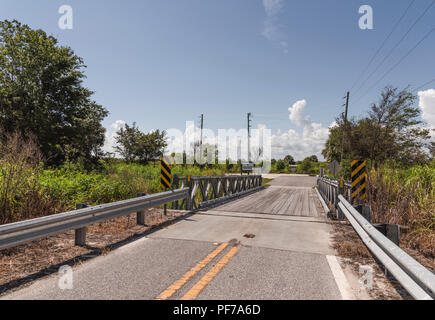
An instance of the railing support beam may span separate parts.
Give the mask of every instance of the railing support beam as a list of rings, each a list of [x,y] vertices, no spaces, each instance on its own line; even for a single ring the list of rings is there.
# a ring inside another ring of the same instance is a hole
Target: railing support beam
[[[85,246],[86,244],[86,236],[87,228],[85,227],[81,227],[83,228],[76,229],[75,232],[75,245],[78,246]],[[87,204],[77,204],[76,207],[77,211],[79,209],[83,209],[89,207],[89,205]]]
[[[143,211],[137,211],[136,215],[137,225],[145,226],[145,212]],[[137,197],[142,197],[148,195],[145,193],[139,193],[138,192]]]

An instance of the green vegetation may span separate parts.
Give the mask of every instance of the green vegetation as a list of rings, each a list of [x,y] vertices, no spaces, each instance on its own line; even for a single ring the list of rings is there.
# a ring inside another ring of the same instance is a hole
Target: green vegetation
[[[139,193],[154,193],[161,192],[160,182],[160,166],[146,165],[135,163],[127,163],[112,161],[100,161],[102,169],[95,171],[89,172],[78,166],[67,164],[59,168],[54,169],[42,170],[41,175],[40,184],[46,195],[51,199],[64,202],[71,207],[78,203],[101,204],[135,197]],[[179,176],[195,175],[210,176],[223,174],[222,170],[214,169],[210,169],[202,170],[197,167],[187,167],[175,166],[173,170],[173,175],[177,174]]]
[[[427,165],[416,165],[406,168],[395,165],[391,163],[369,171],[368,195],[369,203],[372,209],[373,222],[397,224],[405,227],[402,238],[408,247],[418,250],[426,256],[435,259],[435,159]]]
[[[18,130],[24,136],[33,135],[38,146],[47,163],[59,165],[68,159],[73,160],[82,159],[87,163],[93,162],[102,155],[101,148],[104,144],[105,130],[101,123],[108,113],[104,108],[91,99],[93,92],[82,86],[85,76],[83,72],[85,66],[83,60],[74,54],[71,48],[59,46],[57,40],[41,30],[35,30],[16,21],[0,21],[0,127],[4,133],[12,133]]]
[[[117,144],[115,150],[127,161],[138,161],[145,164],[152,160],[158,159],[162,156],[163,152],[167,145],[165,131],[161,132],[157,130],[147,134],[143,133],[137,128],[135,122],[131,127],[126,123],[125,128],[121,128],[119,132],[117,132],[116,140]]]
[[[348,121],[342,116],[337,119],[338,125],[330,130],[330,135],[322,155],[329,161],[336,160],[340,162],[343,169],[337,176],[350,180],[350,161],[356,159],[368,159],[368,202],[371,207],[373,222],[398,224],[403,227],[402,238],[407,247],[417,249],[426,256],[431,258],[435,258],[435,200],[434,193],[435,175],[434,142],[430,140],[430,131],[424,128],[420,116],[421,110],[414,104],[417,98],[407,88],[401,91],[387,86],[382,93],[379,102],[372,105],[367,115],[360,119],[352,119]]]
[[[287,155],[283,160],[278,160],[272,159],[271,164],[271,173],[298,174],[304,174],[315,175],[319,174],[321,168],[326,168],[327,164],[326,162],[319,162],[317,156],[314,155],[306,158],[302,161],[295,162],[293,157],[291,155]]]
[[[87,203],[93,205],[133,198],[139,193],[154,193],[162,191],[160,184],[160,166],[155,164],[126,163],[122,160],[111,159],[99,161],[97,169],[87,170],[83,164],[68,162],[56,167],[46,167],[41,163],[38,148],[35,141],[30,138],[25,139],[18,133],[6,134],[6,140],[0,140],[0,224],[12,222],[74,209],[77,203]],[[174,166],[172,175],[185,176],[189,175],[198,176],[212,176],[224,174],[223,166],[211,169],[188,166]]]
[[[337,126],[331,129],[329,138],[323,151],[323,156],[329,161],[335,160],[340,161],[356,159],[367,159],[372,166],[377,167],[388,161],[393,161],[405,165],[424,164],[430,161],[431,155],[428,151],[434,146],[430,139],[430,131],[422,127],[423,123],[420,119],[421,110],[415,103],[417,97],[407,89],[400,91],[394,88],[386,87],[381,95],[380,101],[372,105],[367,115],[359,120],[355,119],[348,120],[344,119],[344,115],[336,119]]]

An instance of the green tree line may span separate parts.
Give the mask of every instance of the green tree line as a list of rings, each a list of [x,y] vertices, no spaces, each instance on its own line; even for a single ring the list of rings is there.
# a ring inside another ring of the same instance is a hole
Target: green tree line
[[[393,162],[405,166],[428,163],[434,156],[434,142],[430,140],[430,130],[424,127],[424,123],[421,119],[421,109],[415,105],[417,98],[408,88],[401,90],[388,86],[382,92],[378,102],[372,104],[366,116],[359,119],[346,120],[343,115],[336,119],[337,125],[330,130],[330,134],[322,154],[329,161],[336,160],[345,164],[354,159],[367,159],[372,167],[377,167],[387,162]]]

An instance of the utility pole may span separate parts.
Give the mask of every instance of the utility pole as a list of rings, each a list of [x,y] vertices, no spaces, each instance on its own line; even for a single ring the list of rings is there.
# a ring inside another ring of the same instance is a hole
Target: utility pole
[[[200,165],[202,168],[202,164],[203,150],[202,148],[203,144],[203,130],[204,120],[204,116],[205,115],[201,114],[201,129],[200,146]]]
[[[251,159],[250,154],[251,154],[250,147],[250,139],[251,135],[250,132],[251,126],[251,122],[252,120],[250,119],[252,115],[253,114],[249,113],[247,115],[247,120],[248,136],[248,163],[251,163]]]
[[[344,130],[345,128],[342,138],[342,148],[341,157],[341,161],[343,160],[344,152],[344,134],[347,133],[347,128],[348,116],[349,100],[350,96],[350,92],[347,92],[346,99],[345,109],[344,124]]]
[[[345,117],[345,123],[347,123],[348,117],[348,110],[349,104],[350,92],[347,92],[346,101]]]

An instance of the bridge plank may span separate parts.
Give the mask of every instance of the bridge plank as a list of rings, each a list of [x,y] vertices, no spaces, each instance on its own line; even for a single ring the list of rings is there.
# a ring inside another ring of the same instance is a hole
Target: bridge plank
[[[322,217],[322,211],[317,204],[317,199],[313,189],[308,187],[286,186],[272,186],[262,191],[235,201],[225,204],[216,208],[217,211],[238,212],[269,214],[310,217]]]

